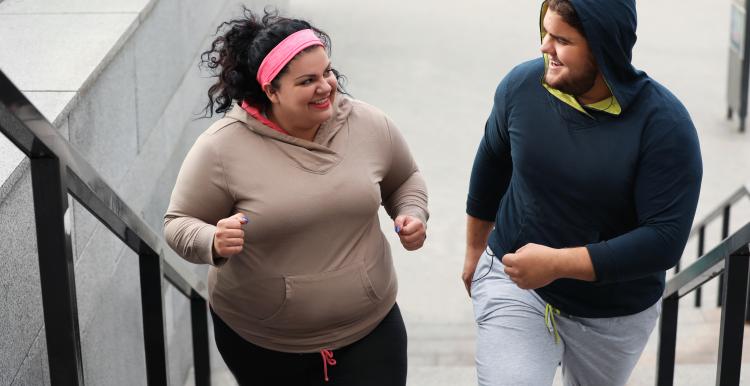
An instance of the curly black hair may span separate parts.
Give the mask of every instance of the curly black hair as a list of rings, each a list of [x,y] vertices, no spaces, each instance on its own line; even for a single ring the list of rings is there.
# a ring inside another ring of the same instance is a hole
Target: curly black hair
[[[327,53],[330,55],[331,46],[330,37],[324,32],[314,27],[308,22],[303,20],[281,17],[276,9],[265,9],[261,18],[243,5],[243,16],[226,22],[219,25],[216,31],[217,37],[212,43],[210,49],[201,54],[201,66],[208,68],[218,80],[207,90],[209,100],[204,109],[205,116],[210,117],[214,112],[223,113],[230,109],[234,101],[245,101],[249,104],[262,110],[267,109],[271,103],[255,77],[262,61],[272,49],[288,36],[303,29],[312,29],[324,45]],[[333,68],[333,73],[340,82],[337,91],[346,94],[341,83],[346,79]],[[272,87],[278,88],[278,78],[287,71],[288,63],[271,82]],[[308,47],[304,52],[315,47]]]

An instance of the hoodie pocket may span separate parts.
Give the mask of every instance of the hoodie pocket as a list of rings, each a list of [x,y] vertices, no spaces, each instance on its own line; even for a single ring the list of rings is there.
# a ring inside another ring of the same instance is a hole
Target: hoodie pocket
[[[336,328],[349,324],[358,320],[379,302],[380,298],[374,289],[363,264],[358,264],[333,271],[316,274],[292,276],[285,277],[285,298],[279,309],[271,316],[262,320],[264,324],[272,325],[274,329],[290,331],[305,331]]]

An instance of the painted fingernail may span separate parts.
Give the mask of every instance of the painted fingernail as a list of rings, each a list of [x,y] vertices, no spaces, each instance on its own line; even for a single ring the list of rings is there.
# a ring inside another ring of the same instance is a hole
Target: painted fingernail
[[[395,232],[398,233],[400,233],[401,228],[400,226],[396,226],[395,228]]]
[[[242,223],[245,224],[249,222],[248,218],[244,216],[242,218]]]

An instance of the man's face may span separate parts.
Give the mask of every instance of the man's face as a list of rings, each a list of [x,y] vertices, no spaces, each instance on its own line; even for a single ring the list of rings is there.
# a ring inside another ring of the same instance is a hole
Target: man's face
[[[575,96],[583,95],[593,87],[598,73],[598,69],[585,37],[573,27],[566,23],[560,15],[549,9],[545,14],[543,21],[543,25],[546,32],[540,50],[548,56],[549,62],[545,74],[545,82],[551,87]]]

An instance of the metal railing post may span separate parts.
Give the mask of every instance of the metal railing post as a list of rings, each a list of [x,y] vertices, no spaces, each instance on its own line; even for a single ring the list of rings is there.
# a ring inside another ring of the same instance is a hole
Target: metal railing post
[[[698,258],[704,255],[705,241],[705,225],[699,228],[698,249]],[[694,306],[697,308],[701,307],[702,290],[701,286],[695,289],[695,297]]]
[[[730,212],[731,204],[725,206],[723,210],[722,221],[722,234],[721,238],[722,240],[726,239],[729,235],[729,230]],[[720,274],[718,280],[719,280],[717,298],[717,306],[721,307],[723,298],[722,295],[722,291],[724,279],[724,274]]]
[[[74,259],[68,230],[65,229],[65,213],[68,209],[67,191],[65,187],[63,171],[57,158],[30,158],[38,253],[42,296],[51,386],[80,385],[84,384],[74,269]]]
[[[657,356],[657,370],[656,385],[660,386],[673,385],[674,373],[677,333],[677,329],[679,302],[679,296],[676,294],[667,298],[663,299],[659,330],[659,342]]]
[[[724,304],[722,311],[716,384],[722,386],[739,385],[743,342],[745,309],[747,301],[748,270],[750,266],[748,261],[750,254],[747,244],[732,254],[726,260],[725,272],[726,278],[723,290]]]
[[[163,296],[163,281],[162,258],[145,245],[139,253],[140,282],[144,336],[144,343],[147,373],[147,381],[150,386],[168,385],[168,369]]]
[[[190,295],[193,350],[195,383],[196,386],[210,386],[211,383],[210,376],[209,336],[207,311],[207,301],[197,294]]]

